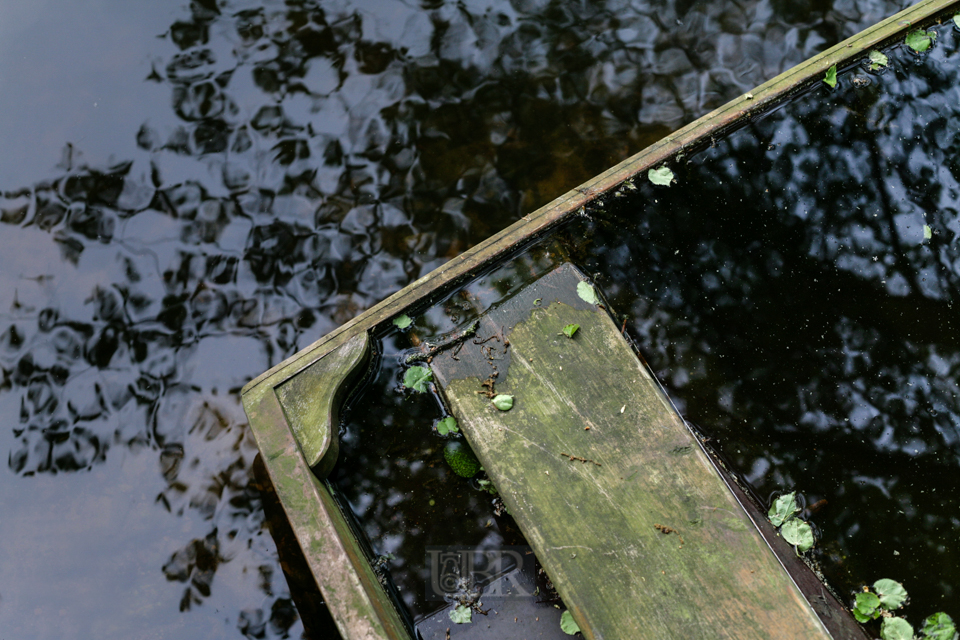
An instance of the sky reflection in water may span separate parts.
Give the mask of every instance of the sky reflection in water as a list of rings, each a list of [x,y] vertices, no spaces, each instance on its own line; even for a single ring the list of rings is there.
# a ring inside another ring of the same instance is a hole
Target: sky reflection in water
[[[259,492],[250,470],[255,452],[236,393],[244,382],[518,217],[736,95],[902,7],[889,1],[798,7],[791,3],[681,3],[655,8],[639,3],[494,2],[490,3],[250,3],[203,0],[187,4],[76,3],[3,10],[0,68],[7,89],[0,98],[0,181],[0,258],[2,411],[10,426],[1,432],[8,462],[0,498],[0,551],[5,586],[0,586],[0,625],[11,635],[36,638],[132,637],[147,627],[158,637],[279,637],[300,632],[263,518]]]

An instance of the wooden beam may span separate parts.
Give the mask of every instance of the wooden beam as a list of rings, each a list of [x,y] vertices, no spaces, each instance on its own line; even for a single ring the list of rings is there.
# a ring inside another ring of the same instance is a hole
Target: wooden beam
[[[326,484],[320,480],[306,464],[278,396],[272,392],[262,396],[256,406],[245,405],[246,412],[255,430],[264,465],[308,564],[341,635],[348,640],[407,640],[410,636],[396,608],[383,588]],[[363,359],[357,355],[367,352],[369,342],[365,333],[360,333],[317,362],[314,368],[333,374],[321,376],[329,386],[325,391],[331,395],[339,395],[341,387]],[[335,429],[336,425],[324,424],[321,430]]]
[[[482,318],[476,340],[467,341],[456,356],[452,349],[434,356],[431,367],[465,435],[587,639],[710,638],[824,640],[831,637],[700,448],[698,443],[605,311],[577,296],[578,273],[564,264]],[[514,395],[514,406],[506,412],[496,409],[486,394],[485,381],[493,381],[496,393]],[[580,325],[572,339],[561,332],[569,324]]]

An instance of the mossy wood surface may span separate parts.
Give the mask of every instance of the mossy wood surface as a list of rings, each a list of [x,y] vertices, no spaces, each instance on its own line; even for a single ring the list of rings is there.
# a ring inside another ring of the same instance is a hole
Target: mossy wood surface
[[[349,388],[350,383],[369,354],[369,341],[365,335],[347,342],[338,349],[335,357],[323,358],[314,365],[298,373],[275,388],[286,418],[308,464],[320,478],[326,477],[335,465],[339,451],[339,443],[337,435],[339,406]]]
[[[531,213],[384,300],[248,383],[242,391],[243,404],[277,493],[304,548],[337,533],[329,491],[310,473],[309,464],[317,464],[323,472],[332,440],[325,445],[322,437],[312,443],[304,436],[302,454],[290,429],[302,430],[309,420],[294,416],[292,393],[282,404],[276,393],[287,381],[312,368],[350,342],[403,313],[414,313],[439,296],[449,292],[483,269],[504,260],[556,226],[571,218],[579,209],[604,198],[628,180],[643,179],[644,172],[709,143],[712,138],[770,110],[801,88],[819,82],[827,68],[837,63],[839,69],[863,57],[868,50],[882,46],[957,9],[958,1],[925,0],[804,62],[751,91],[752,99],[744,94]],[[376,584],[368,585],[368,576],[352,564],[355,542],[347,531],[332,544],[341,548],[340,556],[331,551],[322,562],[317,554],[307,556],[345,639],[392,637],[403,637],[394,612],[386,610],[382,619],[375,619],[380,609],[368,606],[386,597]],[[330,597],[336,591],[348,588],[350,582],[363,581],[365,603],[348,613],[349,598],[342,594]],[[299,509],[312,510],[316,521],[297,513]],[[297,493],[290,479],[300,480],[303,486]],[[268,459],[266,451],[274,451],[274,457]]]
[[[271,426],[254,430],[263,461],[293,531],[342,636],[350,640],[406,640],[410,637],[396,609],[383,589],[326,484],[319,480],[306,464],[287,417],[289,406],[285,410],[276,392],[263,395],[256,407],[244,404],[251,424]],[[338,395],[345,382],[349,379],[369,348],[368,336],[363,332],[317,362],[313,368],[313,381],[322,380],[325,386],[312,391],[320,393],[323,407],[327,399]],[[320,423],[317,428],[335,433],[336,425]],[[334,414],[323,409],[316,417],[319,421]]]
[[[435,357],[432,364],[443,392],[470,443],[587,638],[617,640],[680,638],[792,638],[808,640],[829,636],[805,600],[606,312],[577,297],[578,273],[565,264],[484,317],[475,339]],[[493,407],[482,384],[492,378],[496,393],[515,395],[513,408],[505,412]],[[572,339],[561,334],[564,326],[575,322],[581,326]]]

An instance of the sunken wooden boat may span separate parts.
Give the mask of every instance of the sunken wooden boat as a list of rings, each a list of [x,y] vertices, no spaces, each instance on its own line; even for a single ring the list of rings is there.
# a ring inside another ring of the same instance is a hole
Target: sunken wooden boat
[[[688,428],[624,334],[600,292],[574,264],[562,263],[444,340],[422,346],[419,366],[429,375],[582,632],[586,638],[864,638],[868,635],[769,523],[765,514]],[[388,330],[396,317],[415,314],[535,244],[586,207],[599,206],[647,176],[648,171],[671,165],[822,81],[827,69],[857,65],[868,52],[903,38],[905,33],[956,12],[956,2],[927,1],[905,10],[745,94],[560,197],[395,294],[246,385],[241,396],[266,469],[306,562],[343,638],[513,637],[503,630],[485,630],[482,625],[452,626],[446,617],[411,627],[380,579],[325,480],[338,458],[338,409],[356,381],[364,375],[375,336]],[[526,625],[522,637],[558,637],[554,618],[549,631]],[[503,407],[490,401],[498,396],[511,398]]]

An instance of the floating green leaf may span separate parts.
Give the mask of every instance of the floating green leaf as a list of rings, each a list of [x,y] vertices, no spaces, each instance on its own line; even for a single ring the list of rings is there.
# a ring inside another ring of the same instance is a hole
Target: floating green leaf
[[[562,329],[563,334],[569,338],[573,338],[574,334],[579,330],[580,326],[579,324],[568,324]]]
[[[654,185],[669,186],[674,179],[674,173],[666,166],[662,166],[656,169],[651,168],[648,172],[648,178]]]
[[[574,620],[570,611],[564,611],[561,616],[560,625],[563,632],[569,635],[573,635],[580,632],[580,628]]]
[[[498,394],[492,400],[492,404],[498,409],[502,411],[507,411],[511,409],[514,403],[514,395]]]
[[[456,419],[452,415],[444,418],[437,423],[437,432],[441,435],[446,435],[450,433],[457,433],[459,431]]]
[[[589,304],[599,304],[599,299],[593,286],[583,280],[577,284],[577,292],[579,297]]]
[[[498,491],[491,481],[488,479],[481,479],[477,481],[481,489],[493,495],[498,495]]]
[[[897,617],[888,617],[883,620],[881,628],[881,640],[913,640],[913,628],[905,619]]]
[[[411,318],[405,314],[402,314],[394,319],[393,323],[397,328],[401,329],[405,329],[409,327],[413,322]]]
[[[937,36],[936,31],[923,31],[922,29],[908,33],[905,41],[908,47],[918,53],[922,53],[928,50],[932,45]]]
[[[432,371],[427,367],[419,366],[415,366],[408,369],[405,374],[403,380],[404,386],[418,392],[423,392],[427,391],[427,384],[433,380],[433,376]]]
[[[831,88],[835,88],[837,84],[837,69],[835,64],[827,70],[823,81],[831,87]]]
[[[868,54],[868,59],[870,62],[869,70],[873,71],[877,71],[888,66],[889,60],[887,56],[881,52],[872,49]]]
[[[853,612],[859,622],[864,623],[879,616],[878,608],[880,605],[880,599],[874,594],[870,592],[859,592],[856,597]]]
[[[781,530],[781,533],[786,541],[797,548],[798,552],[805,552],[812,548],[814,544],[814,539],[812,529],[808,523],[795,518],[785,522]]]
[[[471,478],[477,474],[481,468],[480,462],[468,445],[458,440],[448,442],[444,450],[444,458],[454,472],[461,477]]]
[[[449,617],[452,622],[456,624],[467,624],[472,622],[472,608],[463,605],[459,605],[449,612]]]
[[[921,631],[925,637],[934,640],[952,640],[956,637],[957,631],[955,624],[950,616],[942,612],[931,614],[925,621]]]
[[[779,527],[795,513],[800,510],[795,498],[795,492],[791,492],[783,495],[776,499],[770,508],[768,513],[768,517],[770,521],[775,527]]]
[[[959,28],[960,28],[960,13],[953,15],[953,20],[955,25]]]
[[[887,579],[882,579],[875,582],[873,586],[879,597],[882,606],[890,610],[899,608],[907,598],[907,592],[901,584],[893,580]]]
[[[923,236],[924,240],[930,240],[932,237],[932,231],[931,227],[925,224],[924,226],[923,224]]]

